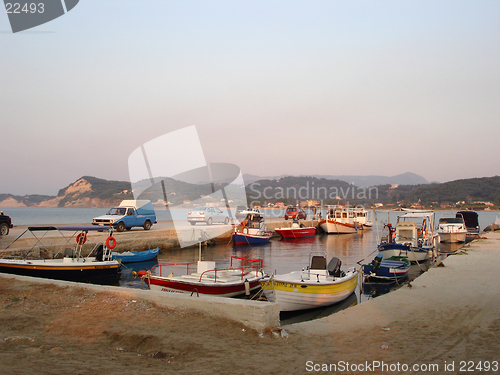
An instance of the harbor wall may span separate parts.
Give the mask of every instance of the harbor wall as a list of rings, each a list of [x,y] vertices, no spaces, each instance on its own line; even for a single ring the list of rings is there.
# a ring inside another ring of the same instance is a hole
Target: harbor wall
[[[118,252],[147,250],[158,247],[162,250],[168,250],[180,247],[176,232],[171,221],[163,221],[152,226],[151,230],[146,231],[141,228],[134,228],[130,231],[118,232],[114,232],[113,235],[117,241],[116,248],[112,250]],[[222,225],[197,225],[193,227],[189,226],[181,230],[191,231],[194,229],[208,232],[213,230],[218,232],[216,236],[208,243],[204,245],[225,244],[231,243],[234,227],[227,225],[227,232]],[[17,238],[29,226],[18,226],[13,228],[8,236],[3,236],[0,247],[5,248]],[[293,221],[280,218],[273,218],[265,221],[267,229],[273,231],[277,228],[290,227]],[[48,233],[44,238],[44,244],[49,251],[54,254],[61,248],[59,242],[48,239],[52,237],[60,237],[60,234],[54,234]],[[91,250],[93,241],[91,239],[98,240],[104,234],[89,232],[88,235],[89,240],[87,245],[84,246],[84,253]],[[14,248],[18,250],[28,249],[36,243],[36,239],[31,237],[31,240],[20,241],[19,247]],[[300,220],[300,223],[306,226],[318,227],[318,220],[309,220]],[[280,235],[275,232],[274,236],[279,239]],[[39,254],[30,253],[33,257]]]
[[[171,294],[164,292],[129,288],[63,281],[0,273],[0,277],[27,281],[40,284],[47,284],[56,285],[62,287],[70,287],[81,288],[97,292],[106,292],[115,294],[119,296],[133,300],[143,300],[148,301],[160,306],[175,310],[187,311],[200,313],[208,316],[226,318],[243,324],[247,327],[262,333],[267,328],[278,327],[280,323],[279,309],[279,305],[263,301],[256,301],[232,298],[190,295],[186,294]]]

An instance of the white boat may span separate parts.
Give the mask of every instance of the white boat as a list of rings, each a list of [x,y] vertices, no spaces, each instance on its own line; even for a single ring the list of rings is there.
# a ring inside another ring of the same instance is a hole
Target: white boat
[[[386,225],[389,231],[387,238],[382,240],[378,247],[379,252],[383,255],[383,259],[387,259],[396,256],[402,256],[406,257],[412,262],[417,262],[426,261],[429,257],[429,252],[433,253],[435,249],[435,239],[436,235],[433,233],[434,219],[435,215],[433,211],[408,211],[400,216],[399,215],[394,229],[390,223]]]
[[[261,281],[261,286],[264,294],[267,300],[273,303],[278,303],[280,307],[280,311],[291,311],[308,309],[331,305],[344,300],[350,296],[354,291],[358,282],[358,273],[354,267],[345,272],[340,269],[341,265],[341,261],[337,258],[332,258],[327,266],[326,253],[311,253],[310,257],[309,266],[301,271],[295,271],[285,274],[272,276],[268,279]]]
[[[439,220],[437,232],[440,242],[451,243],[456,243],[465,242],[468,231],[464,219],[461,215],[457,214],[456,216],[447,216],[443,215]]]
[[[36,277],[79,282],[85,282],[101,284],[115,284],[119,279],[120,263],[116,260],[112,260],[112,250],[116,245],[112,227],[102,227],[79,225],[75,226],[30,226],[11,244],[0,253],[0,272],[5,273]],[[99,240],[87,242],[88,232],[105,232]],[[51,248],[60,248],[54,255]]]
[[[327,211],[325,219],[320,220],[319,225],[327,234],[342,234],[355,233],[360,230],[372,229],[373,222],[370,216],[371,211],[366,210],[362,207],[351,207],[339,205],[332,206],[327,206]]]

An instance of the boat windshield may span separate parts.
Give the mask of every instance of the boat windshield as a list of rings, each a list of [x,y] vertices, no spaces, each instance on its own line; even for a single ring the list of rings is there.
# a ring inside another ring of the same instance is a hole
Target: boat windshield
[[[439,221],[439,223],[448,224],[463,224],[464,222],[465,221],[461,218],[441,218]]]
[[[106,215],[125,215],[126,211],[126,208],[122,208],[118,207],[119,208],[113,208],[108,211]]]

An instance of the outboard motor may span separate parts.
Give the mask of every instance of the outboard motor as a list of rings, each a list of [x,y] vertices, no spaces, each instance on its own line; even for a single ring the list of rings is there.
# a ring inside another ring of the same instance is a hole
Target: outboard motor
[[[371,263],[373,266],[372,272],[375,273],[379,270],[381,263],[382,259],[382,255],[380,254],[378,254],[372,261]]]
[[[341,277],[345,276],[345,274],[341,269],[341,263],[342,263],[340,259],[336,257],[333,257],[329,262],[327,267],[329,275],[336,277]]]

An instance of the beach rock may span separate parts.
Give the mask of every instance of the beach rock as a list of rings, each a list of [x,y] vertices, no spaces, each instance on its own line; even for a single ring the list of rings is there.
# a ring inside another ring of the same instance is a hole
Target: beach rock
[[[500,229],[500,225],[494,223],[488,226],[484,229],[484,232],[499,230]]]

